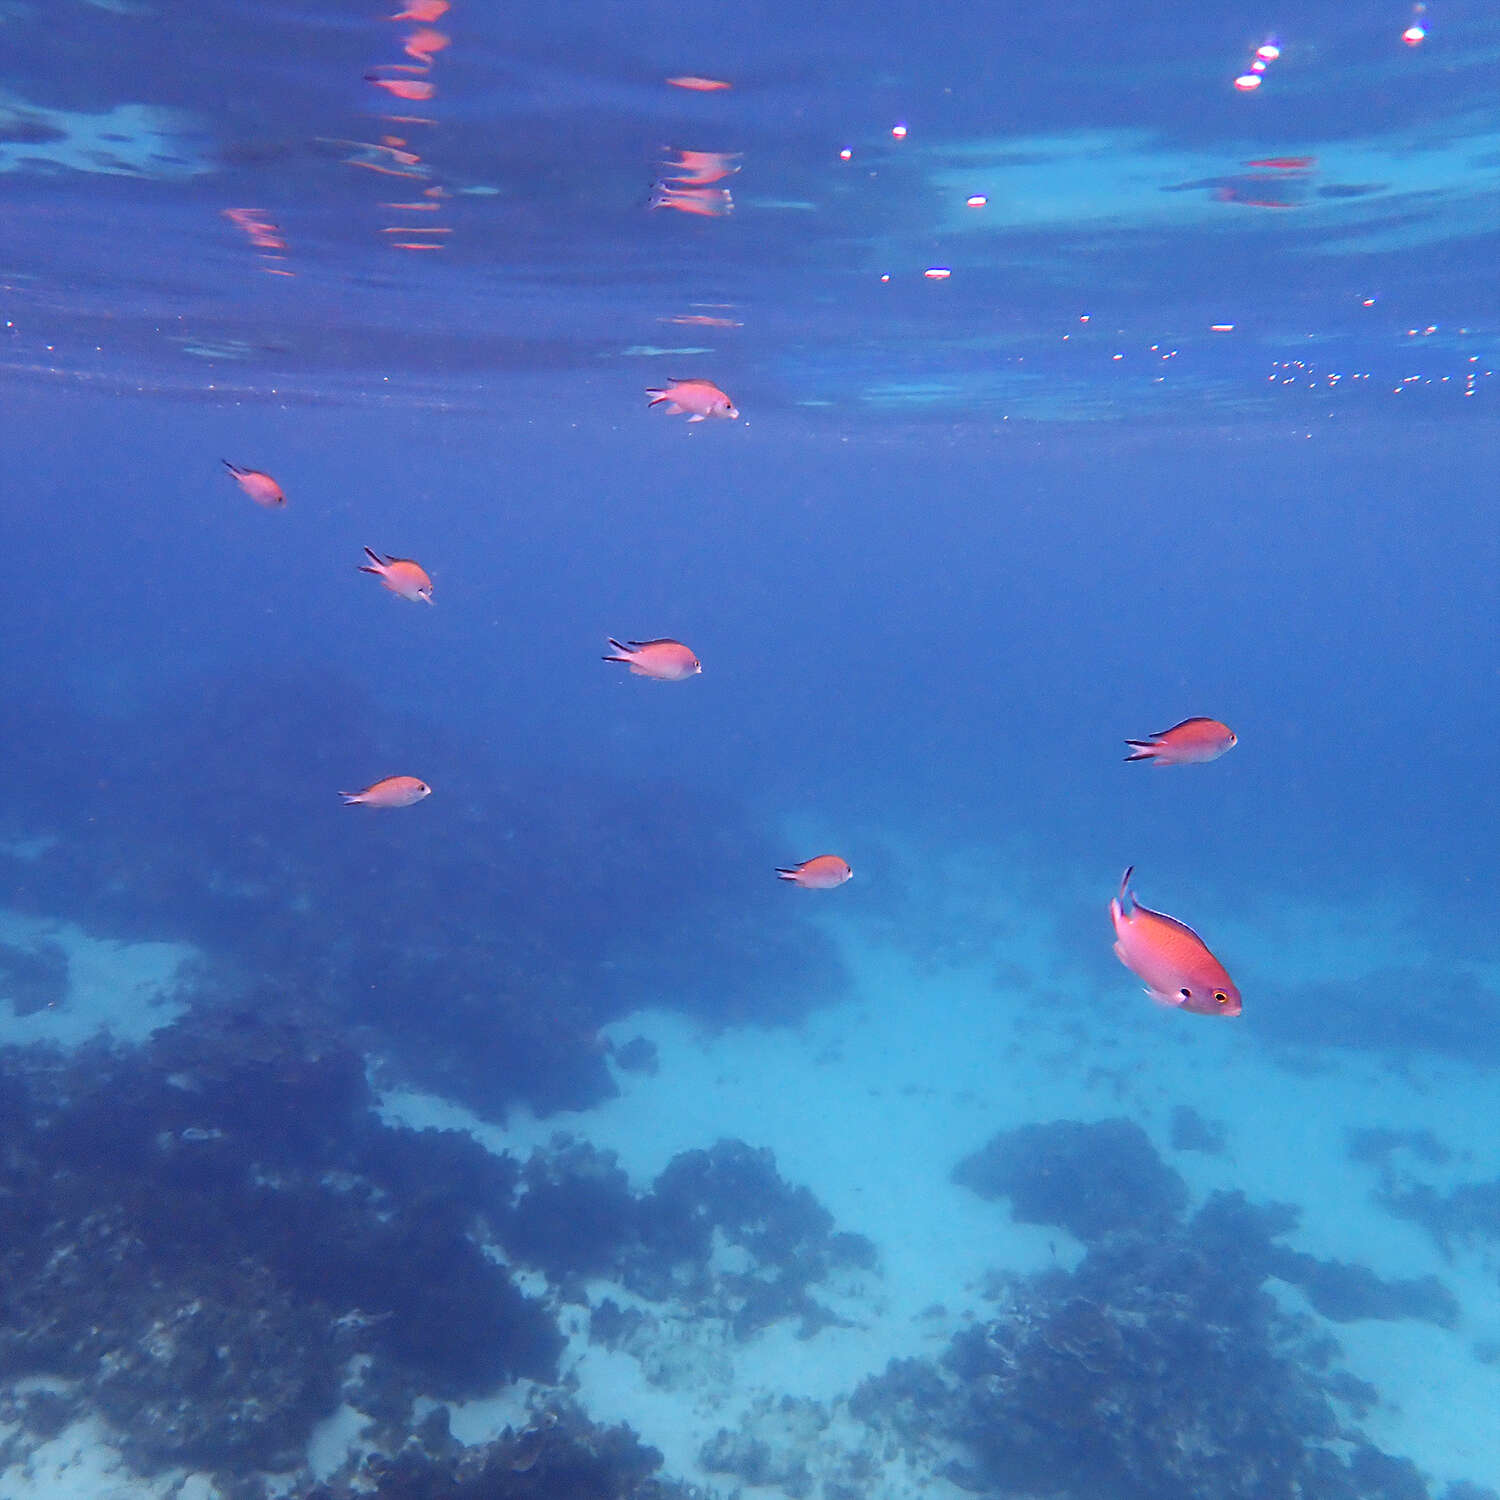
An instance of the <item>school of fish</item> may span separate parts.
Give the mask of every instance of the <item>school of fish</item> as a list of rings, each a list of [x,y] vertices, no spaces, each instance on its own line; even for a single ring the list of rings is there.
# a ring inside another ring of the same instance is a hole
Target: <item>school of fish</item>
[[[1221,962],[1192,928],[1173,916],[1144,907],[1135,896],[1128,867],[1109,906],[1117,958],[1142,981],[1154,1002],[1195,1014],[1234,1017],[1242,1014],[1241,994]],[[666,207],[701,217],[721,218],[732,210],[730,193],[716,184],[740,170],[740,153],[671,148],[648,202],[651,210]],[[1238,743],[1236,733],[1220,720],[1195,715],[1142,739],[1127,739],[1127,761],[1165,767],[1202,764],[1218,760]],[[623,641],[610,637],[604,661],[625,666],[629,674],[661,682],[682,682],[702,674],[702,662],[687,644],[669,637]],[[708,378],[670,378],[665,386],[647,388],[648,405],[695,422],[738,419],[741,413],[727,393]],[[359,571],[376,577],[385,589],[403,600],[433,605],[433,580],[420,562],[367,548]],[[345,805],[389,810],[411,807],[431,796],[432,787],[415,775],[399,774],[382,777],[356,792],[340,792]],[[849,882],[854,870],[841,854],[824,853],[774,869],[777,879],[805,890],[832,890]],[[268,510],[283,510],[288,502],[281,484],[265,471],[225,461],[227,473],[254,503]],[[448,42],[441,32],[417,30],[407,40],[407,52],[425,66]],[[413,0],[393,19],[432,22],[449,9],[447,0]],[[430,86],[423,81],[372,77],[368,80],[402,99],[426,99]],[[686,74],[665,80],[670,86],[706,94],[729,90],[730,83]],[[696,315],[675,320],[734,328],[734,320]]]

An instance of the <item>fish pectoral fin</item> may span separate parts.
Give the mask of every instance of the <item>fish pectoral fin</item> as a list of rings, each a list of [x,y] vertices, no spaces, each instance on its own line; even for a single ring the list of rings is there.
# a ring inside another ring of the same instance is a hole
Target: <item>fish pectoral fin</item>
[[[1183,1004],[1180,995],[1169,995],[1147,987],[1146,992],[1155,1003],[1165,1008],[1178,1008]]]
[[[700,422],[704,420],[704,415],[701,413],[694,413],[688,417],[689,424],[690,423]]]

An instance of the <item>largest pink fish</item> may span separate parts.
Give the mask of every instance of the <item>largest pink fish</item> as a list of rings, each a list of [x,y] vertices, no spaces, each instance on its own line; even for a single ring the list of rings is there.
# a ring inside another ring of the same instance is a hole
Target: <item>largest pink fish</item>
[[[1159,1003],[1200,1014],[1238,1016],[1242,1013],[1241,994],[1220,962],[1191,928],[1174,918],[1139,905],[1130,887],[1132,866],[1125,871],[1118,895],[1111,901],[1110,912],[1116,937],[1114,951],[1123,964],[1143,980],[1151,997]]]

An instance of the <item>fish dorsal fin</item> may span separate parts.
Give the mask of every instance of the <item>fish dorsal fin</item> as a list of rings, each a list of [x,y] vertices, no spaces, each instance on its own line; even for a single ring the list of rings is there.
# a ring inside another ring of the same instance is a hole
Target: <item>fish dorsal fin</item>
[[[1134,906],[1137,912],[1160,923],[1164,924],[1178,933],[1185,935],[1198,945],[1206,949],[1207,947],[1200,935],[1185,923],[1167,914],[1145,907],[1137,901]]]
[[[1206,716],[1192,716],[1172,726],[1168,729],[1154,733],[1153,738],[1158,739],[1175,732],[1193,725],[1207,724],[1215,722]]]

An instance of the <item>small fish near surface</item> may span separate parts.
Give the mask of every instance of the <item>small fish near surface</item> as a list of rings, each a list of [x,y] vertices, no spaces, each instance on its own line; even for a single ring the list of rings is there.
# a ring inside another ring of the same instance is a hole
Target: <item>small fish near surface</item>
[[[852,878],[852,868],[842,857],[831,854],[823,854],[789,867],[777,867],[776,874],[780,880],[795,884],[805,889],[831,889],[843,884]]]
[[[741,170],[740,161],[742,153],[709,151],[677,148],[667,148],[675,158],[660,163],[663,182],[681,188],[711,185]]]
[[[1109,905],[1116,938],[1114,951],[1119,960],[1145,983],[1149,995],[1158,1003],[1199,1014],[1235,1017],[1242,1013],[1241,995],[1226,970],[1195,932],[1177,919],[1139,905],[1130,886],[1133,866],[1126,870],[1117,895]]]
[[[258,470],[241,467],[225,459],[222,464],[249,497],[264,508],[277,509],[284,507],[286,503],[285,495],[279,483],[268,474]]]
[[[357,792],[339,792],[346,805],[360,805],[381,808],[399,808],[411,806],[430,795],[431,789],[424,781],[412,776],[403,775],[384,778]]]
[[[669,385],[664,388],[647,388],[648,407],[666,404],[667,413],[673,415],[687,413],[689,422],[699,422],[709,418],[733,420],[738,418],[740,413],[726,393],[710,381],[698,378],[678,379],[669,377]]]
[[[1125,757],[1126,762],[1151,761],[1160,766],[1206,763],[1220,757],[1237,744],[1237,735],[1225,724],[1212,718],[1191,717],[1144,740],[1125,740],[1133,752]]]
[[[359,571],[378,577],[385,588],[402,598],[413,601],[420,600],[432,605],[432,580],[423,567],[415,561],[387,555],[383,558],[366,546],[365,551],[370,560],[368,565],[360,565]]]
[[[668,638],[623,643],[610,637],[607,641],[614,653],[602,657],[604,661],[626,664],[632,674],[663,681],[681,681],[701,673],[701,664],[695,654],[680,641]]]

